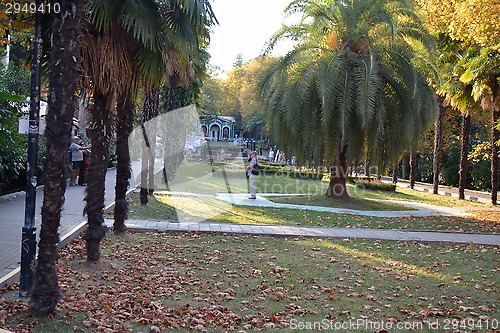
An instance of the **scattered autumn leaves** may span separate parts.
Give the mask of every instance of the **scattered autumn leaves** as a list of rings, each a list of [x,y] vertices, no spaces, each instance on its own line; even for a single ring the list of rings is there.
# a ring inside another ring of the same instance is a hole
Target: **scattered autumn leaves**
[[[130,234],[123,238],[109,237],[103,244],[103,262],[96,264],[85,263],[85,243],[79,238],[61,251],[58,269],[60,286],[66,298],[59,304],[57,317],[47,320],[28,316],[26,302],[7,296],[10,291],[3,290],[0,301],[0,327],[19,332],[131,332],[202,331],[235,332],[291,330],[292,320],[342,322],[359,319],[397,323],[407,321],[429,322],[435,320],[469,318],[473,320],[498,320],[498,279],[500,267],[500,248],[468,245],[429,245],[418,243],[366,241],[360,240],[321,240],[190,234]]]

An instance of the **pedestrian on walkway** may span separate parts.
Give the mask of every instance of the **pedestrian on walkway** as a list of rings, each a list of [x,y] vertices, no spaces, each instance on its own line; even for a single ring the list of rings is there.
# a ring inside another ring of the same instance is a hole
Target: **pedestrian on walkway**
[[[275,155],[273,150],[272,149],[271,147],[269,150],[269,157],[268,155],[269,162],[272,162],[270,163],[274,162],[274,155]]]
[[[82,151],[83,155],[83,159],[78,178],[78,185],[82,186],[86,186],[86,179],[87,169],[90,164],[90,150],[84,150]]]
[[[257,155],[256,151],[252,151],[251,156],[250,154],[249,168],[248,166],[247,174],[249,178],[249,187],[250,195],[249,199],[256,199],[256,184],[258,176],[260,172],[259,167]]]
[[[79,139],[77,136],[73,136],[73,141],[69,147],[71,154],[72,165],[73,169],[71,178],[70,182],[70,186],[75,186],[76,184],[76,179],[77,175],[79,177],[81,167],[82,167],[84,157],[83,156],[83,151],[88,149],[88,147],[84,147],[80,145],[79,144]]]

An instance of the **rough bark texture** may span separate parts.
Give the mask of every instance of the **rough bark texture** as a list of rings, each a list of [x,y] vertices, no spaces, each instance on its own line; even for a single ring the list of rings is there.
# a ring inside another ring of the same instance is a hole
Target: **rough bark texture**
[[[460,157],[459,182],[459,199],[464,199],[465,197],[464,192],[467,184],[468,162],[468,155],[470,143],[471,118],[470,113],[469,112],[468,114],[462,116],[461,139],[462,141]]]
[[[127,219],[128,214],[128,203],[126,197],[126,193],[129,186],[129,182],[131,175],[131,161],[128,140],[129,136],[133,129],[134,111],[134,106],[129,93],[120,97],[117,107],[117,125],[116,129],[117,137],[116,143],[117,163],[117,169],[115,193],[114,222],[113,228],[115,234],[122,234],[126,232],[125,220]]]
[[[141,181],[141,187],[140,196],[141,204],[145,205],[148,203],[147,194],[153,194],[154,190],[154,170],[156,147],[156,118],[159,113],[159,92],[158,88],[153,88],[146,93],[142,111],[141,123],[144,143],[142,147]]]
[[[441,100],[437,118],[435,124],[435,136],[434,140],[433,163],[433,193],[438,195],[439,183],[440,165],[443,154],[443,121],[445,108]]]
[[[150,109],[150,115],[149,113],[150,121],[150,137],[152,138],[150,141],[149,163],[148,166],[148,194],[152,195],[154,193],[155,183],[155,168],[154,170],[155,162],[156,150],[157,118],[159,114],[159,88],[152,88],[150,94],[145,98],[149,104],[148,109]]]
[[[149,140],[145,129],[143,125],[141,125],[143,136],[141,155],[141,172],[140,195],[140,201],[141,205],[148,205],[148,188],[147,190],[148,182],[148,166],[149,162],[148,151],[148,144],[149,146],[148,140]]]
[[[416,178],[417,159],[417,155],[414,150],[413,147],[410,151],[409,159],[410,171],[410,176],[409,174],[410,182],[410,188],[413,189],[415,184]]]
[[[113,99],[113,96],[105,96],[96,89],[94,93],[94,107],[91,113],[91,125],[88,131],[92,146],[90,158],[91,162],[89,166],[87,183],[85,212],[88,216],[88,226],[83,236],[86,242],[87,248],[87,260],[94,262],[100,260],[100,243],[106,232],[103,214],[104,207],[105,181],[108,163],[109,163],[109,152],[110,138],[112,131],[112,113],[109,107],[111,104],[108,99]]]
[[[60,223],[61,209],[66,186],[65,173],[65,165],[70,135],[73,112],[78,109],[78,100],[76,92],[79,75],[80,50],[81,16],[84,7],[80,1],[58,1],[62,10],[58,13],[54,13],[51,37],[50,81],[49,108],[45,133],[46,137],[46,160],[44,169],[45,181],[38,259],[35,270],[34,283],[31,293],[30,310],[39,315],[49,315],[55,312],[57,303],[62,297],[58,282],[56,270],[57,252],[57,245],[59,241],[58,228]]]
[[[175,138],[170,135],[171,129],[175,125],[170,123],[166,125],[169,127],[165,132],[164,143],[164,150],[163,177],[164,182],[167,189],[169,189],[168,181],[173,179],[174,175],[173,172],[178,164],[177,165],[178,160],[177,155],[173,153],[176,147],[175,148],[176,141],[180,138]],[[167,113],[172,111],[176,109],[177,94],[176,96],[177,88],[177,76],[178,75],[174,74],[169,77],[169,88],[167,96]]]
[[[348,199],[349,197],[347,192],[346,183],[348,171],[347,166],[347,148],[345,145],[342,149],[338,149],[335,159],[335,165],[331,169],[330,181],[326,196],[341,199]]]
[[[491,173],[492,195],[491,200],[492,204],[497,205],[497,195],[499,179],[499,165],[498,148],[497,143],[500,138],[500,132],[496,128],[497,125],[500,118],[500,111],[498,107],[494,106],[492,110],[492,116],[491,118],[492,122],[491,126],[492,128],[491,132],[492,146]]]

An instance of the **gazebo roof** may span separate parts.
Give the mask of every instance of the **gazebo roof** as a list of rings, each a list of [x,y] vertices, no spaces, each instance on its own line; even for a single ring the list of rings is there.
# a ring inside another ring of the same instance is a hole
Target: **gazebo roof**
[[[230,116],[226,116],[210,115],[200,115],[200,120],[205,120],[207,121],[216,120],[214,121],[219,120],[223,122],[228,122],[235,123],[235,118]]]

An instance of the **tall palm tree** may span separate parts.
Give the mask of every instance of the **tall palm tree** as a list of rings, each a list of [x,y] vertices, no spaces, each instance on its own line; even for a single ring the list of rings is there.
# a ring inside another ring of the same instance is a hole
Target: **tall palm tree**
[[[500,138],[500,132],[497,128],[500,118],[500,53],[497,46],[480,48],[476,46],[471,46],[467,51],[464,58],[456,66],[462,71],[457,71],[460,75],[460,81],[471,86],[470,94],[475,101],[480,102],[483,109],[491,111],[491,137],[492,147],[491,174],[492,192],[491,203],[497,205],[497,195],[499,180],[499,162],[498,149],[497,145]]]
[[[165,36],[165,43],[168,47],[165,64],[165,83],[168,88],[167,103],[167,112],[173,111],[176,106],[176,93],[179,88],[192,88],[195,94],[200,94],[201,84],[207,72],[208,54],[205,50],[208,44],[210,35],[210,28],[218,22],[208,0],[164,0],[162,8]],[[165,184],[168,189],[168,182],[173,176],[171,171],[175,170],[183,160],[183,156],[172,153],[182,151],[185,143],[185,138],[168,136],[168,131],[164,131],[164,159],[163,176]]]
[[[131,0],[122,1],[114,0],[92,0],[89,5],[90,24],[86,28],[84,37],[85,43],[84,54],[84,71],[94,92],[94,103],[91,113],[91,124],[89,130],[90,137],[92,141],[91,160],[89,172],[85,211],[88,215],[88,227],[83,236],[87,243],[87,261],[98,261],[100,257],[100,243],[106,232],[103,215],[104,201],[104,189],[106,170],[109,159],[109,147],[111,135],[113,131],[113,114],[118,96],[137,83],[137,74],[134,70],[138,67],[151,81],[158,72],[156,68],[161,65],[160,24],[159,8],[154,0],[143,1]]]
[[[57,303],[62,297],[59,287],[56,270],[58,234],[63,196],[66,188],[65,167],[67,151],[71,128],[73,113],[78,107],[78,97],[76,93],[79,80],[79,67],[81,58],[80,43],[83,3],[78,1],[55,0],[54,4],[59,4],[61,11],[53,13],[50,33],[51,39],[50,52],[49,97],[49,111],[47,115],[46,136],[46,161],[44,169],[45,179],[44,196],[42,210],[42,222],[39,245],[39,253],[34,278],[34,285],[31,292],[30,309],[39,315],[49,315],[54,313]]]
[[[174,110],[177,88],[182,87],[196,86],[202,79],[206,70],[205,66],[200,67],[201,60],[206,53],[204,49],[207,45],[211,26],[217,22],[209,0],[162,0],[158,2],[160,10],[162,24],[162,39],[164,62],[161,68],[166,84],[169,88],[167,112]],[[142,160],[141,184],[141,204],[148,204],[147,194],[152,194],[154,190],[154,153],[156,149],[156,142],[155,138],[144,137]],[[159,81],[156,84],[147,88],[143,109],[142,121],[144,127],[148,127],[147,133],[152,137],[156,136],[154,119],[159,113]],[[168,131],[163,130],[164,135],[165,159],[163,171],[165,184],[168,188],[167,163],[171,150],[179,151],[170,146],[180,143],[184,146],[185,139],[169,136]]]
[[[468,164],[468,157],[470,145],[471,119],[472,113],[478,111],[478,106],[474,101],[471,95],[472,90],[472,86],[459,81],[456,76],[452,76],[447,82],[445,82],[438,92],[442,95],[449,101],[451,106],[457,109],[462,113],[461,136],[460,164],[459,171],[459,186],[458,190],[459,194],[459,199],[464,199],[467,182]]]
[[[282,28],[269,43],[272,48],[278,39],[286,37],[295,39],[298,44],[290,53],[270,66],[260,85],[263,100],[269,112],[275,138],[280,144],[291,149],[298,158],[304,161],[310,158],[310,152],[324,151],[326,160],[332,163],[330,183],[327,195],[342,198],[348,197],[345,186],[347,158],[356,160],[366,156],[379,170],[399,159],[404,148],[411,145],[433,120],[436,109],[435,95],[413,64],[414,44],[427,45],[429,40],[418,18],[412,11],[408,1],[400,0],[295,0],[288,7],[288,11],[302,13],[303,19],[299,25]]]

